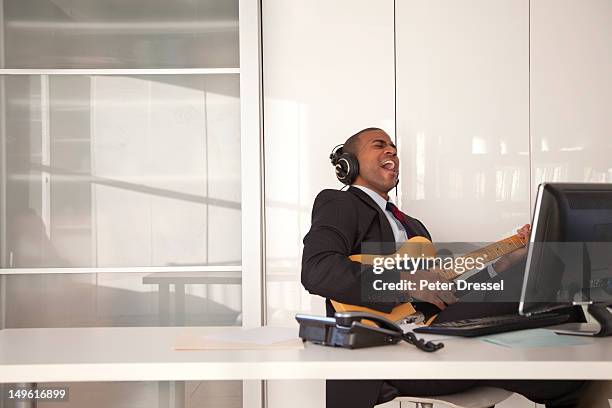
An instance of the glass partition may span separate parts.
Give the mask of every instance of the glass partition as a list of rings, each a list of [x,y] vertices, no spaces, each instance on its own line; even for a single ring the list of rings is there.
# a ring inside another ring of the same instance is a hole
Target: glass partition
[[[69,268],[82,273],[8,275],[5,279],[6,292],[5,327],[32,327],[196,325],[241,325],[240,263],[241,259],[240,128],[239,75],[6,75],[1,78],[4,90],[5,214],[4,269],[28,269]],[[159,281],[154,271],[169,274]]]
[[[5,47],[5,62],[2,68],[227,68],[239,66],[238,27],[238,1],[195,0],[15,0],[3,0]]]
[[[242,302],[249,303],[253,321],[262,305],[253,303],[250,293],[260,292],[259,263],[248,260],[260,245],[259,236],[252,231],[244,261],[248,279],[243,283],[242,232],[247,213],[259,213],[259,195],[243,193],[245,136],[240,122],[251,123],[251,135],[258,135],[259,95],[259,61],[245,57],[246,67],[241,67],[239,53],[256,54],[260,51],[250,39],[258,38],[259,20],[257,2],[230,0],[0,0],[0,329],[25,328],[131,326],[241,326],[244,320]],[[107,395],[93,406],[167,406],[172,398],[177,404],[237,407],[242,405],[242,382],[167,382],[130,384],[131,399],[123,398],[127,388],[115,383],[74,384],[70,402],[79,407],[81,391]],[[248,106],[241,102],[241,88],[251,102]],[[247,23],[239,27],[239,7]],[[257,184],[254,179],[244,183],[248,190]],[[243,195],[254,198],[244,205]],[[260,175],[254,167],[250,174]]]
[[[4,77],[5,93],[7,256],[7,268],[66,267],[119,267],[217,265],[240,265],[241,240],[240,191],[240,108],[238,75],[151,75],[147,76],[61,75],[16,75]]]
[[[218,272],[163,272],[155,273],[126,271],[119,273],[34,273],[6,275],[4,281],[7,289],[4,297],[5,309],[4,314],[5,328],[80,327],[146,327],[169,326],[238,326],[242,325],[241,271],[222,270]]]

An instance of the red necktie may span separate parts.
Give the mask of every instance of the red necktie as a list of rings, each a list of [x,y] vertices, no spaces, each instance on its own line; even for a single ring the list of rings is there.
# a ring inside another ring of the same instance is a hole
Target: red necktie
[[[406,232],[408,239],[416,235],[411,231],[409,223],[408,216],[399,210],[392,202],[388,201],[386,205],[386,209],[390,211],[393,215],[400,223],[404,228]]]

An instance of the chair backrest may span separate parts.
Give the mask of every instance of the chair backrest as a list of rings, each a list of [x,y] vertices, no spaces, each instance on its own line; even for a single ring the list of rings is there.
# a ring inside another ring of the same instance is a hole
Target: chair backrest
[[[419,403],[423,408],[427,408],[427,404],[441,403],[453,408],[489,408],[509,398],[513,393],[504,389],[493,387],[475,387],[459,393],[439,396],[416,397],[406,396],[397,397],[394,401],[399,401],[401,406],[401,402]]]

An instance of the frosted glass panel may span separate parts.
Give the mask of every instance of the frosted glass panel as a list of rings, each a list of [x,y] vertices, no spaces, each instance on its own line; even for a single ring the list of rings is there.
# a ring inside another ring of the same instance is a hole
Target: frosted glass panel
[[[161,0],[3,0],[5,68],[188,68],[239,67],[238,16],[238,0],[175,0],[171,1]]]
[[[72,76],[43,76],[7,76],[3,78],[6,90],[7,220],[7,257],[4,267],[107,267],[201,265],[214,264],[240,265],[241,259],[240,162],[240,112],[238,75]]]
[[[240,325],[242,320],[241,285],[240,272],[206,272],[185,274],[174,272],[164,273],[112,273],[26,274],[6,276],[6,303],[5,318],[6,328],[79,327],[139,327],[174,326],[227,326]]]

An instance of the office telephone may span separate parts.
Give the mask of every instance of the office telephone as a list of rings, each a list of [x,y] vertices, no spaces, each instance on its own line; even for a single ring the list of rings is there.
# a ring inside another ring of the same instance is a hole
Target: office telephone
[[[383,317],[365,312],[336,312],[334,317],[327,317],[297,314],[296,319],[300,326],[299,335],[303,340],[326,346],[347,348],[351,349],[395,344],[402,340],[414,345],[422,351],[433,352],[443,347],[443,343],[435,343],[417,338],[412,332],[404,332],[398,325]],[[362,322],[364,321],[375,323],[375,326]]]

